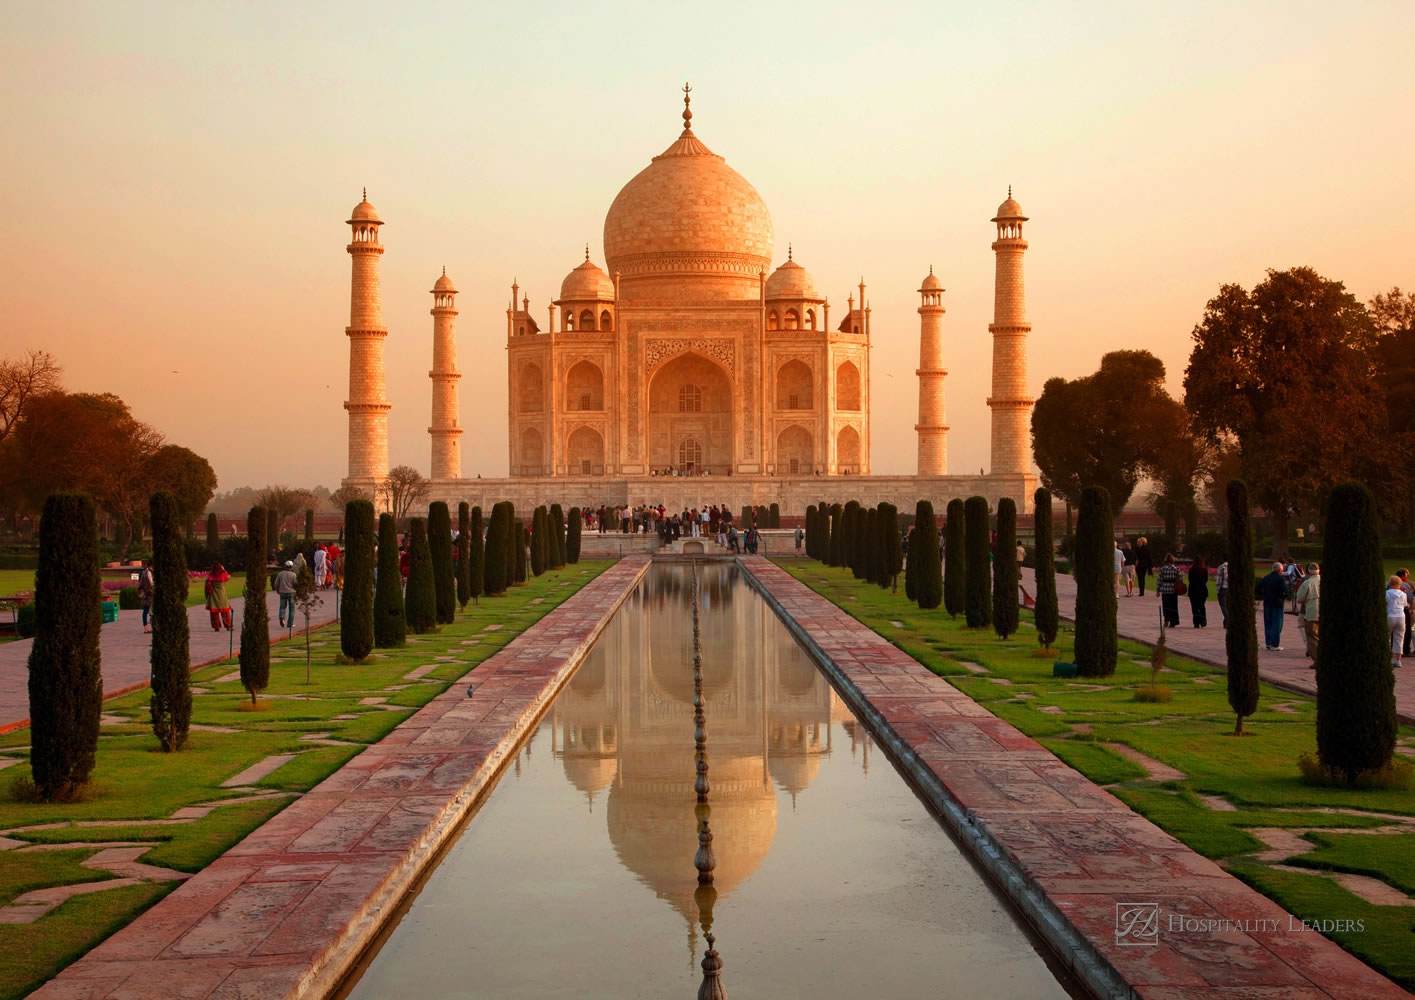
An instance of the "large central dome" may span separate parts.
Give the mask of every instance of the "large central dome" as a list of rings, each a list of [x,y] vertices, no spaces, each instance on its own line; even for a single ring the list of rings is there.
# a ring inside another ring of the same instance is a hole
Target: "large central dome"
[[[694,275],[700,280],[691,282],[698,294],[757,294],[750,286],[770,264],[773,245],[772,223],[766,205],[753,186],[696,138],[689,126],[677,140],[623,187],[609,209],[604,225],[604,247],[609,273],[618,273],[631,284],[635,278],[648,279],[661,290],[669,276]],[[715,275],[724,277],[726,282],[701,281]]]

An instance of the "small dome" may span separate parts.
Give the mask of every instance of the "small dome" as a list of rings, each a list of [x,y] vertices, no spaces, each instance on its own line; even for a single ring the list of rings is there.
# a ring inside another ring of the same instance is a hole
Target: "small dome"
[[[432,291],[435,292],[456,292],[453,282],[447,276],[444,268],[442,274],[437,280]]]
[[[928,276],[923,281],[921,285],[920,291],[943,291],[944,287],[940,279],[934,273],[931,266]]]
[[[991,221],[995,222],[1010,221],[1027,221],[1027,217],[1023,215],[1021,206],[1011,195],[1011,189],[1009,186],[1008,197],[999,207],[996,215]]]
[[[771,274],[766,281],[765,293],[767,300],[801,300],[824,301],[819,295],[808,271],[789,257],[788,261],[784,263]]]
[[[587,257],[585,261],[570,272],[563,281],[560,294],[560,301],[581,301],[585,300],[612,301],[615,297],[614,283],[610,277]]]
[[[363,199],[353,210],[349,222],[368,222],[381,223],[373,206],[368,202],[365,188]]]

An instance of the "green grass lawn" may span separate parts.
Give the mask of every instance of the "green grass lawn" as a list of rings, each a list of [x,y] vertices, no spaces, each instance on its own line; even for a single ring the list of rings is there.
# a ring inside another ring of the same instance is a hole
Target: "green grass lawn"
[[[1394,835],[1339,832],[1397,825],[1380,814],[1415,817],[1415,790],[1355,790],[1308,786],[1301,780],[1296,761],[1302,752],[1315,752],[1315,700],[1262,684],[1258,713],[1244,721],[1250,736],[1235,739],[1224,675],[1211,667],[1171,654],[1160,680],[1174,692],[1167,704],[1133,701],[1134,687],[1150,681],[1149,647],[1121,639],[1118,669],[1112,678],[1052,678],[1051,660],[1031,656],[1037,646],[1028,611],[1023,610],[1021,633],[1003,642],[991,629],[971,630],[942,611],[922,611],[905,598],[813,561],[783,558],[778,565],[1004,719],[1035,738],[1072,767],[1111,791],[1141,814],[1303,918],[1362,917],[1366,932],[1333,934],[1333,939],[1408,989],[1415,987],[1415,907],[1372,905],[1326,877],[1279,870],[1252,856],[1268,848],[1249,830],[1266,827],[1296,828],[1312,849],[1276,863],[1364,874],[1415,896],[1415,824]],[[1182,772],[1183,780],[1156,782],[1141,766],[1109,748],[1121,743]],[[1073,642],[1067,625],[1057,644],[1069,654]],[[1401,727],[1401,743],[1415,747],[1415,730]],[[1235,808],[1223,811],[1208,804],[1219,798]],[[982,666],[987,674],[969,672],[964,663]]]
[[[303,638],[272,646],[271,684],[262,697],[271,707],[258,713],[239,710],[250,699],[237,682],[217,680],[237,669],[232,662],[194,672],[193,684],[206,690],[194,697],[193,723],[237,731],[193,730],[186,750],[176,755],[162,753],[148,727],[148,695],[143,691],[104,703],[105,713],[128,721],[102,728],[91,798],[75,804],[37,804],[17,800],[11,786],[29,773],[25,760],[0,773],[0,829],[59,822],[101,821],[103,825],[14,832],[7,836],[41,845],[137,840],[154,844],[139,860],[185,872],[198,871],[305,792],[517,636],[612,563],[586,560],[512,589],[505,597],[483,600],[438,633],[412,637],[403,649],[378,652],[362,665],[334,665],[339,630],[333,625],[312,633],[310,681],[307,685]],[[21,997],[165,895],[176,882],[118,888],[73,898],[32,924],[0,925],[0,1000]],[[31,889],[111,878],[109,873],[80,866],[94,851],[82,848],[28,853],[0,852],[0,905]],[[271,755],[288,753],[296,756],[257,784],[260,789],[288,793],[285,797],[242,801],[212,809],[206,817],[187,824],[152,824],[183,807],[250,796],[248,792],[220,787],[224,780]],[[27,756],[28,730],[0,736],[0,756]],[[324,732],[341,745],[310,744],[299,736]],[[411,669],[437,663],[420,681],[404,679]],[[359,704],[367,697],[384,697],[391,709]],[[483,632],[493,622],[503,628]]]

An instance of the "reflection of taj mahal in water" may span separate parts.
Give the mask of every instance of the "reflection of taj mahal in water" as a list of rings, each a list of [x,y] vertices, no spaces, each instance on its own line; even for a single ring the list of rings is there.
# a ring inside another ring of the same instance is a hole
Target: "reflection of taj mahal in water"
[[[788,247],[785,261],[773,270],[774,235],[770,211],[754,187],[695,136],[685,94],[684,126],[678,138],[623,187],[608,209],[603,234],[606,270],[591,262],[589,246],[540,316],[514,281],[506,314],[509,480],[462,480],[455,335],[456,289],[444,272],[433,285],[431,471],[434,498],[480,502],[672,502],[680,493],[687,502],[779,503],[790,512],[846,492],[865,503],[947,499],[972,493],[1027,500],[1031,491],[1025,312],[1021,206],[1009,196],[995,214],[996,289],[992,371],[992,469],[987,475],[951,477],[947,474],[943,282],[930,271],[921,281],[917,476],[871,476],[870,375],[871,310],[863,281],[835,309]],[[370,488],[388,474],[388,402],[384,385],[384,340],[378,267],[382,221],[365,197],[351,215],[353,271],[350,324],[349,463],[347,483]],[[852,477],[847,484],[822,482],[836,476]]]

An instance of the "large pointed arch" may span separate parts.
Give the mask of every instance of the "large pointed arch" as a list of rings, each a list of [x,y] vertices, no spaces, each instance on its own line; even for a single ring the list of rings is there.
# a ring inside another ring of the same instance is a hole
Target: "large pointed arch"
[[[735,399],[731,377],[721,364],[695,351],[688,351],[662,364],[652,375],[647,390],[647,452],[650,467],[656,471],[673,470],[697,474],[728,475],[732,469],[733,459]],[[692,469],[681,468],[683,456],[692,456]]]

